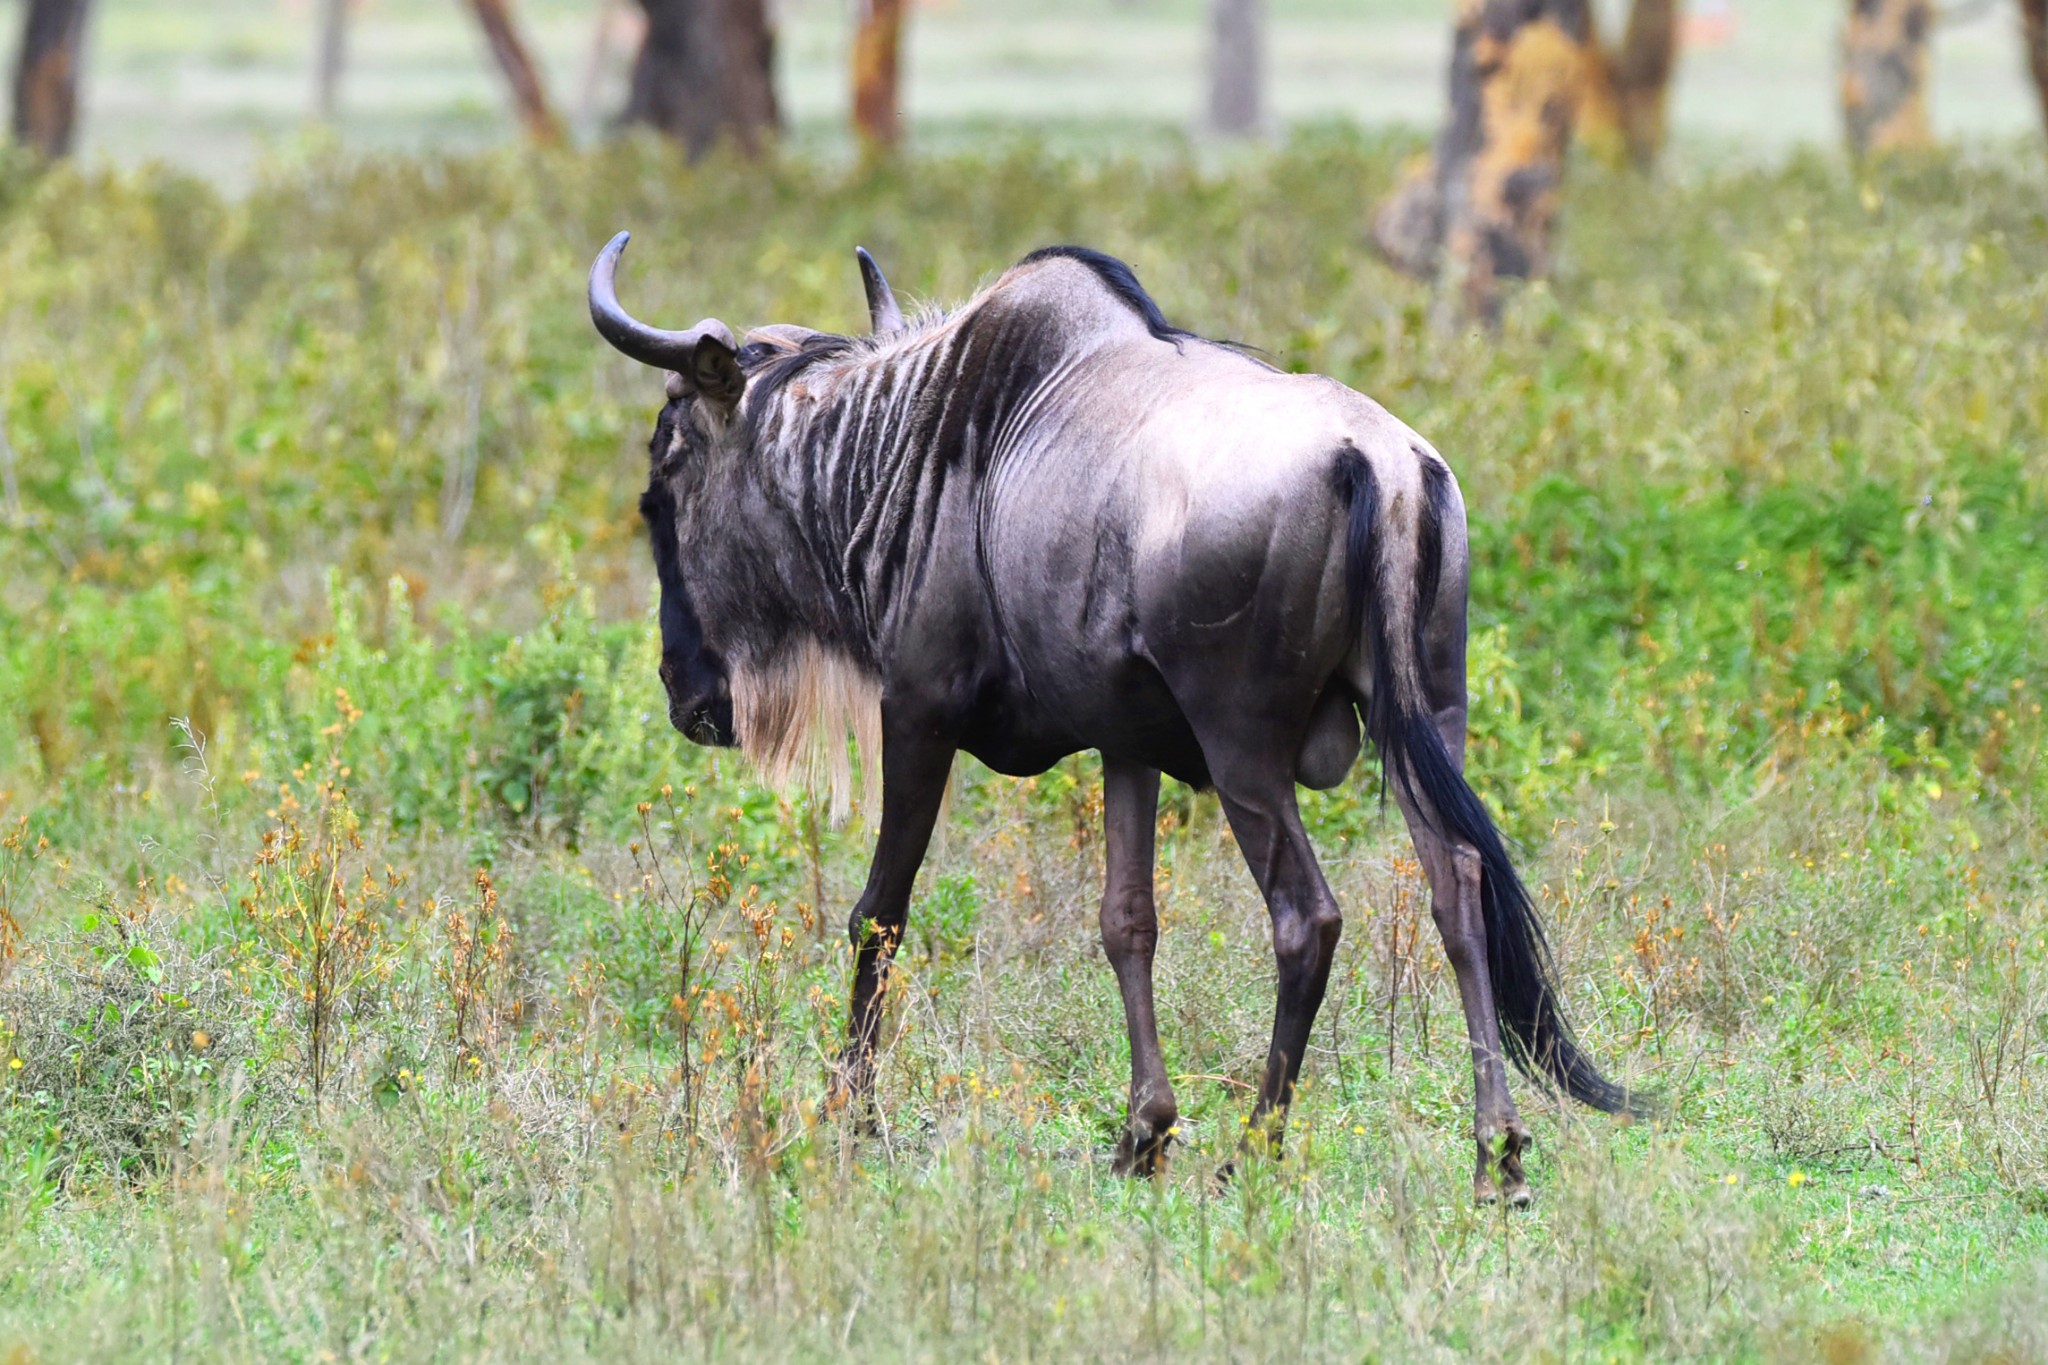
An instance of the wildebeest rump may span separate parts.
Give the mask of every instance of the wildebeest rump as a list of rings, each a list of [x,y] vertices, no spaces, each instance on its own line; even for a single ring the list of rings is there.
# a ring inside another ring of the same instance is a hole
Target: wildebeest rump
[[[851,338],[777,324],[736,339],[715,319],[679,333],[642,325],[619,306],[614,283],[624,232],[600,253],[589,280],[593,321],[614,347],[669,374],[644,501],[661,588],[662,670],[673,724],[696,742],[744,747],[776,778],[804,764],[844,798],[848,733],[881,776],[877,850],[850,925],[857,961],[839,1097],[866,1103],[885,978],[957,750],[1007,774],[1035,774],[1076,750],[1102,753],[1107,866],[1100,929],[1125,1005],[1133,1070],[1119,1169],[1150,1171],[1166,1150],[1179,1112],[1157,1042],[1152,999],[1154,826],[1160,773],[1215,789],[1270,912],[1278,973],[1277,1014],[1252,1130],[1277,1135],[1328,978],[1342,919],[1297,814],[1295,783],[1329,788],[1353,767],[1365,722],[1421,859],[1464,1008],[1476,1078],[1477,1197],[1528,1199],[1520,1157],[1529,1139],[1508,1090],[1502,1053],[1583,1102],[1614,1111],[1629,1101],[1584,1058],[1559,1007],[1539,922],[1486,810],[1465,782],[1467,543],[1463,504],[1453,474],[1428,444],[1374,402],[1326,377],[1293,375],[1170,325],[1124,263],[1078,247],[1035,252],[962,307],[906,322],[873,259],[859,253],[875,334]]]

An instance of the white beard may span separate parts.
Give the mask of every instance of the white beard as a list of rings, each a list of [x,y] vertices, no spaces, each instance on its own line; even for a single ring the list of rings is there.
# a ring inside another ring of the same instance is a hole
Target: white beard
[[[829,800],[829,821],[836,825],[845,820],[854,798],[854,772],[847,745],[851,738],[860,755],[860,793],[865,804],[880,794],[880,682],[857,663],[813,641],[805,641],[770,664],[736,666],[731,677],[735,727],[740,746],[770,787],[791,786]]]

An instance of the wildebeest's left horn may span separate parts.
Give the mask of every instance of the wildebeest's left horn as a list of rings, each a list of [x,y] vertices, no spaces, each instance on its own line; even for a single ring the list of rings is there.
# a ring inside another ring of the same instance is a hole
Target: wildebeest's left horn
[[[649,366],[689,374],[700,342],[708,338],[717,340],[728,352],[734,349],[731,333],[722,324],[709,321],[686,331],[663,330],[643,324],[624,311],[616,296],[615,279],[618,262],[631,233],[621,231],[605,246],[594,263],[589,277],[588,294],[592,320],[600,334],[620,352]]]
[[[874,331],[880,333],[902,330],[906,326],[904,316],[881,269],[864,247],[857,246],[856,251]]]

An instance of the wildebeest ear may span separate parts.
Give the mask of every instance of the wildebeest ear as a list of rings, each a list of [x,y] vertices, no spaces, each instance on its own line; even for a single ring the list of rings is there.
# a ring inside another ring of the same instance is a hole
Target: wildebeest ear
[[[696,337],[682,378],[703,399],[729,413],[736,408],[744,392],[746,380],[738,362],[731,332],[723,323],[713,319],[706,319],[690,331]]]

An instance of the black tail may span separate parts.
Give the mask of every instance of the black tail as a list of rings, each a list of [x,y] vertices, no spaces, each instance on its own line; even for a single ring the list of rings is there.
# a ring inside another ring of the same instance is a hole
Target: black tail
[[[1421,630],[1434,604],[1439,564],[1418,565],[1413,580],[1415,615],[1407,632],[1389,631],[1382,569],[1374,540],[1380,508],[1380,492],[1370,464],[1361,452],[1348,448],[1337,459],[1338,486],[1348,502],[1347,575],[1352,618],[1371,649],[1372,693],[1364,721],[1388,775],[1447,839],[1475,848],[1482,864],[1481,898],[1490,981],[1505,1052],[1525,1075],[1553,1083],[1575,1100],[1605,1112],[1645,1113],[1643,1105],[1624,1088],[1606,1079],[1582,1052],[1559,1003],[1555,967],[1534,904],[1515,871],[1502,838],[1485,807],[1452,760],[1434,720],[1432,706],[1418,693],[1422,667]],[[1426,559],[1440,543],[1448,474],[1427,478],[1417,544]],[[1442,470],[1431,455],[1424,468]]]
[[[1433,812],[1444,836],[1476,848],[1482,864],[1481,903],[1487,941],[1488,970],[1506,1052],[1525,1074],[1549,1078],[1571,1098],[1605,1112],[1642,1112],[1627,1090],[1605,1078],[1579,1048],[1557,997],[1555,968],[1535,907],[1514,869],[1503,840],[1480,799],[1453,764],[1432,718],[1411,712],[1399,718],[1393,751],[1382,748],[1382,757],[1426,812]]]

